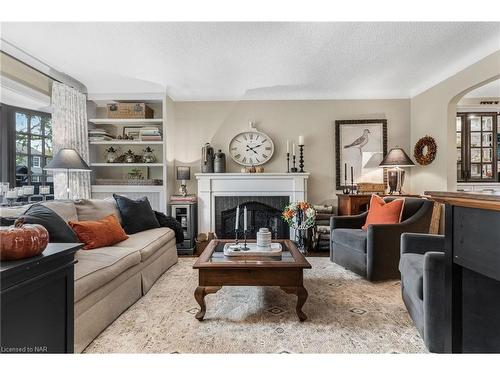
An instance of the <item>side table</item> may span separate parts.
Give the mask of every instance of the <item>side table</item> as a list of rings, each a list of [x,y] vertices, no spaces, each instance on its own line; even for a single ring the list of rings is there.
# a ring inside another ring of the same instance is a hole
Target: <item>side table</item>
[[[372,194],[337,194],[338,200],[338,216],[355,215],[360,214],[368,210],[371,197]],[[382,195],[378,194],[379,196],[384,197],[420,197],[420,195],[405,194],[401,195],[397,194],[391,195]]]
[[[184,234],[184,242],[177,244],[178,254],[181,255],[194,255],[196,246],[195,239],[197,235],[197,203],[188,201],[184,202],[174,201],[170,201],[170,215],[174,218],[181,224]]]
[[[1,301],[1,353],[73,353],[74,329],[74,276],[75,252],[84,246],[76,243],[50,243],[40,256],[14,261],[0,261]]]

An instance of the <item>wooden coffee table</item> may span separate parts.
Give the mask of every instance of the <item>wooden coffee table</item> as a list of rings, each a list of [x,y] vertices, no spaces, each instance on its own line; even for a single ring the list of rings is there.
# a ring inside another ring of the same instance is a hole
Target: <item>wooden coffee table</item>
[[[280,242],[283,247],[283,253],[278,257],[251,256],[228,257],[223,254],[224,243],[234,241],[226,240],[212,240],[192,267],[199,270],[199,285],[193,294],[200,307],[200,311],[195,315],[198,320],[202,321],[206,311],[206,307],[204,299],[207,294],[215,293],[224,286],[278,286],[287,293],[297,295],[296,313],[301,321],[307,320],[307,315],[301,310],[307,299],[308,294],[303,284],[303,270],[312,267],[292,241],[288,240],[278,240],[272,242]]]

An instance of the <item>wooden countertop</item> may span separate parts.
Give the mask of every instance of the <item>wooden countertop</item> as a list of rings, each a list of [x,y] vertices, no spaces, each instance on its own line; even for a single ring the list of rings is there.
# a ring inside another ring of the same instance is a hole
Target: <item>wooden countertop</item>
[[[424,194],[437,202],[449,204],[458,206],[483,209],[500,211],[500,193],[490,192],[458,192],[436,191],[426,191]]]

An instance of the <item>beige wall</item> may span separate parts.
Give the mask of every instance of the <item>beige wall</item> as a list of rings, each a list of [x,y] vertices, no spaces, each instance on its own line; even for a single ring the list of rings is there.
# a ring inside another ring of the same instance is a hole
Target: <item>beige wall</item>
[[[241,168],[230,159],[228,153],[228,143],[234,135],[247,129],[250,120],[257,122],[257,128],[271,136],[275,144],[275,155],[264,167],[266,172],[286,172],[286,139],[295,140],[302,134],[305,138],[305,170],[311,173],[309,184],[309,201],[316,203],[334,202],[335,193],[334,121],[344,119],[373,119],[384,118],[388,120],[388,147],[399,145],[409,151],[409,141],[410,101],[405,99],[396,100],[328,100],[306,101],[250,101],[228,102],[174,102],[175,120],[167,124],[167,132],[170,137],[174,136],[173,141],[169,141],[169,158],[175,157],[173,165],[192,165],[192,179],[187,188],[196,193],[196,181],[193,174],[200,171],[201,148],[205,142],[210,142],[215,149],[222,149],[226,154],[229,172],[239,172]]]
[[[438,151],[435,161],[427,166],[417,166],[412,169],[411,191],[415,193],[422,193],[426,190],[456,190],[456,159],[455,126],[456,104],[467,92],[500,77],[500,50],[492,54],[424,92],[411,99],[411,145],[415,144],[420,137],[427,135],[433,136],[436,140],[438,147]]]

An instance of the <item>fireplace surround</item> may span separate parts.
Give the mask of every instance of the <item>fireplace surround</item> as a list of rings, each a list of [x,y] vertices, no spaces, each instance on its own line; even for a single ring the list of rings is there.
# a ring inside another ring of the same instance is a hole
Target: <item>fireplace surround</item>
[[[268,197],[277,197],[283,199],[280,203],[280,212],[286,203],[290,202],[307,200],[307,184],[309,173],[199,173],[195,175],[198,183],[198,228],[200,233],[217,232],[217,220],[216,215],[222,215],[222,212],[216,214],[216,201],[218,201],[218,197],[235,197],[238,199],[245,199],[248,203],[254,202],[266,205],[278,209],[278,206],[264,200]],[[236,204],[232,207],[228,207],[224,210],[229,210],[235,208]],[[294,238],[293,233],[291,229],[289,238]],[[231,213],[226,212],[225,218]],[[286,197],[288,199],[283,206]],[[223,218],[220,216],[219,221]],[[244,224],[240,221],[241,226]]]
[[[243,229],[243,207],[246,207],[248,211],[248,223],[247,238],[255,240],[257,231],[261,228],[266,227],[271,231],[273,239],[289,239],[289,230],[287,225],[281,218],[282,209],[289,203],[289,196],[216,196],[214,208],[215,212],[215,231],[218,238],[223,239],[233,238],[235,234],[234,230],[236,218],[236,207],[240,204],[240,229]]]

